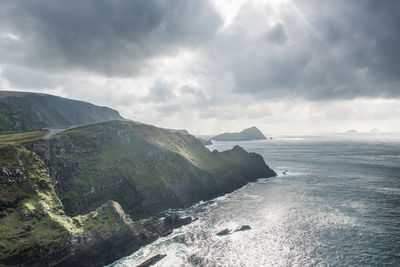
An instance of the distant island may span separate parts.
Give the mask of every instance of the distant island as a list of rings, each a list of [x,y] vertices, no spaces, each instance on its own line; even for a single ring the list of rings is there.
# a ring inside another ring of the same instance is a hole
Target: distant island
[[[217,141],[244,141],[259,140],[263,140],[267,139],[261,131],[257,128],[253,126],[253,127],[245,129],[242,131],[238,133],[224,133],[216,136],[210,139]]]
[[[358,133],[358,131],[353,129],[346,131],[346,133]]]

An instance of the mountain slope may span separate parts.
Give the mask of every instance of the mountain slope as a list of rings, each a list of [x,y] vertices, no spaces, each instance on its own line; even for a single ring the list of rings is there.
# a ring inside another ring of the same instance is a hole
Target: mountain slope
[[[260,130],[255,127],[251,127],[251,128],[246,129],[238,133],[226,133],[218,135],[210,139],[217,141],[245,141],[258,140],[262,140],[266,139],[266,138]]]
[[[274,172],[267,166],[261,156],[254,153],[249,153],[237,146],[231,150],[222,152],[215,151],[211,152],[197,139],[191,135],[184,135],[152,126],[119,121],[112,121],[103,123],[75,128],[54,136],[48,140],[25,143],[25,147],[39,154],[49,168],[50,176],[57,182],[56,189],[69,215],[76,215],[85,213],[103,204],[105,200],[114,200],[121,204],[124,210],[132,216],[139,218],[171,208],[187,207],[198,201],[214,198],[239,188],[250,181],[254,181],[259,178],[275,176]]]
[[[94,123],[113,120],[121,120],[123,119],[117,111],[110,108],[97,106],[86,102],[68,99],[51,95],[43,94],[22,92],[0,91],[0,131],[27,131],[45,127],[68,126]]]

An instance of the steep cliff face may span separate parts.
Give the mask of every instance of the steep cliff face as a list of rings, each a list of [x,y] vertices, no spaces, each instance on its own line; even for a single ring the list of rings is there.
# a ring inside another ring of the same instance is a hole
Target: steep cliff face
[[[226,152],[209,151],[194,136],[175,133],[156,127],[128,122],[113,121],[76,128],[59,134],[49,139],[22,143],[21,145],[0,145],[0,263],[7,265],[34,266],[54,265],[61,266],[102,266],[131,253],[140,247],[153,241],[162,235],[170,233],[172,229],[190,222],[190,218],[183,219],[173,216],[161,218],[150,216],[170,208],[185,207],[198,201],[212,198],[233,191],[250,181],[275,175],[258,154],[248,152],[237,146]]]
[[[71,217],[66,216],[61,202],[55,192],[43,162],[36,154],[18,146],[1,146],[0,151],[0,265],[37,266],[102,266],[131,253],[141,246],[153,241],[160,236],[183,224],[190,222],[190,219],[181,219],[169,216],[164,219],[150,218],[134,221],[129,218],[117,202],[107,201],[101,206],[87,214]]]
[[[121,120],[123,119],[117,111],[110,108],[97,106],[90,103],[68,99],[51,95],[34,93],[20,92],[0,91],[0,131],[27,131],[45,127],[66,126],[94,123],[113,120]]]
[[[261,156],[254,153],[249,153],[237,146],[231,150],[223,152],[211,152],[200,143],[194,136],[175,133],[157,127],[129,122],[114,121],[76,128],[59,134],[48,140],[38,141],[23,145],[41,156],[48,167],[50,175],[55,182],[56,191],[60,197],[68,215],[78,215],[88,212],[101,205],[107,200],[118,201],[125,211],[135,218],[144,217],[171,208],[186,207],[198,201],[209,199],[232,191],[239,188],[250,181],[254,181],[259,178],[275,176],[274,172],[267,166]]]

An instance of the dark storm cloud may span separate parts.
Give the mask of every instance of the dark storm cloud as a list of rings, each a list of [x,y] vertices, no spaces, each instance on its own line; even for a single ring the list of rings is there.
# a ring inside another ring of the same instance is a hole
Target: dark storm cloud
[[[363,98],[400,98],[400,0],[361,0],[357,1],[339,0],[322,1],[318,0],[294,0],[280,11],[279,19],[267,3],[264,8],[247,3],[241,8],[232,25],[221,29],[221,19],[209,1],[161,0],[68,0],[38,0],[34,1],[2,0],[0,7],[0,63],[3,77],[19,88],[64,86],[69,81],[51,76],[79,70],[107,76],[144,77],[154,82],[148,62],[157,62],[159,57],[175,55],[181,50],[196,50],[201,56],[195,64],[201,71],[197,73],[188,67],[181,76],[192,75],[197,77],[202,88],[175,95],[178,86],[171,84],[156,83],[142,100],[148,103],[152,102],[163,107],[167,112],[179,111],[176,105],[195,108],[216,105],[227,95],[251,95],[255,102],[283,98],[292,98],[318,101]]]
[[[4,62],[18,63],[29,67],[50,70],[82,69],[100,73],[107,76],[132,74],[138,71],[147,60],[155,56],[173,52],[182,47],[195,47],[213,38],[214,34],[221,22],[219,17],[207,1],[161,0],[132,0],[71,0],[67,1],[57,0],[17,1],[13,0],[1,2],[0,11],[0,30],[4,33],[11,32],[21,38],[13,43],[4,40],[0,41],[1,54],[0,59]]]
[[[315,100],[352,99],[362,97],[371,97],[400,98],[400,30],[400,1],[327,1],[305,0],[303,1],[292,1],[293,7],[283,10],[280,21],[270,26],[265,18],[257,19],[254,15],[253,24],[242,24],[249,21],[249,13],[257,14],[257,10],[252,9],[251,4],[240,11],[235,23],[226,34],[219,35],[214,45],[210,50],[210,65],[220,62],[220,69],[230,71],[234,81],[234,90],[238,93],[255,95],[259,99],[294,97]],[[249,32],[253,26],[260,28],[260,24],[264,24],[264,30],[255,35]]]

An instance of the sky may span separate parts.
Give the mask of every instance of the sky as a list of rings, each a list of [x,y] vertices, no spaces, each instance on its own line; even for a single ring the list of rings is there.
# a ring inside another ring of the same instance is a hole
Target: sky
[[[212,134],[239,130],[255,125],[265,133],[303,133],[342,132],[352,129],[367,132],[374,128],[384,132],[400,132],[400,0],[220,0],[216,1],[162,0],[34,0],[2,0],[0,7],[0,90],[28,91],[52,94],[115,108],[126,118],[168,128],[185,129],[194,134]]]

